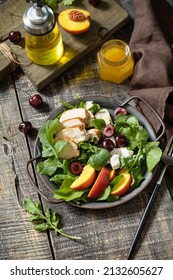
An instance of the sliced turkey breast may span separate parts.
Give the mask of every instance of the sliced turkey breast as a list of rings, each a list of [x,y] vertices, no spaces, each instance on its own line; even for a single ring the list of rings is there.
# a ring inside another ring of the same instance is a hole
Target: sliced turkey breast
[[[61,116],[59,121],[62,123],[63,121],[72,119],[77,118],[78,118],[84,121],[85,125],[87,126],[89,124],[90,120],[90,115],[86,109],[82,108],[73,108],[75,109],[70,109],[66,111],[63,112]]]
[[[61,123],[64,128],[69,127],[71,127],[81,125],[85,126],[84,120],[80,118],[74,118],[72,119],[68,119],[61,122]]]
[[[89,136],[89,138],[93,138],[94,139],[94,143],[98,143],[98,142],[101,138],[102,137],[102,133],[101,130],[97,129],[96,129],[92,128],[94,129],[89,129],[87,132]]]
[[[79,156],[80,152],[79,152],[77,144],[73,142],[68,142],[66,146],[64,148],[59,154],[59,158],[66,159],[68,160],[73,158],[77,158]]]
[[[101,109],[95,114],[95,118],[98,119],[102,119],[107,123],[105,124],[110,124],[111,120],[111,117],[109,111],[106,109]]]
[[[75,142],[77,145],[80,142],[87,141],[89,138],[89,136],[86,131],[83,125],[76,125],[78,126],[68,127],[63,129],[56,134],[55,141],[60,140],[66,140],[71,142]]]

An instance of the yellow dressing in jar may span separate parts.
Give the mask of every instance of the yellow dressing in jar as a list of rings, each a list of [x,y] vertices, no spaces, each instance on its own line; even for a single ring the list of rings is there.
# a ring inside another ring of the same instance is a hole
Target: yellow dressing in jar
[[[47,34],[40,36],[30,34],[26,32],[25,36],[26,44],[26,51],[28,56],[34,63],[42,65],[49,65],[53,64],[59,60],[60,60],[63,55],[64,51],[61,35],[58,28],[57,24],[56,24],[52,31]]]
[[[62,55],[63,57],[64,49],[63,44],[61,36],[53,10],[49,7],[43,4],[39,1],[35,1],[31,0],[30,2],[33,2],[33,6],[28,9],[24,14],[23,19],[25,31],[25,42],[26,52],[31,61],[37,64],[42,65],[50,65],[54,64],[61,59]]]
[[[100,77],[104,80],[110,81],[119,84],[129,77],[133,74],[134,66],[134,61],[129,46],[124,42],[120,40],[110,40],[104,44],[99,52],[98,51],[97,57],[100,75]]]

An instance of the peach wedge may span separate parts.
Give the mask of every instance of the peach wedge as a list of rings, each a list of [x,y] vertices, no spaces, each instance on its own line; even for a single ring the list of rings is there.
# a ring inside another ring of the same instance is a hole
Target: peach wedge
[[[123,177],[121,181],[112,189],[111,194],[112,195],[122,196],[126,194],[129,191],[132,180],[131,174],[129,173],[122,172],[121,174],[121,172],[118,174],[123,175]]]
[[[96,176],[96,172],[94,168],[89,165],[87,165],[83,170],[79,177],[74,181],[70,187],[71,188],[75,190],[82,190],[86,189],[90,186],[92,185],[95,180]]]
[[[93,199],[95,199],[99,197],[104,191],[106,187],[108,187],[110,180],[110,172],[108,168],[104,167],[103,167],[99,173],[97,178],[88,195],[88,198]]]

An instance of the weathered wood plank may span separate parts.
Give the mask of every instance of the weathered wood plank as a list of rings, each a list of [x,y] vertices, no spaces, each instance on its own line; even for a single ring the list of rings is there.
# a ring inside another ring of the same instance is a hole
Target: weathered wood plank
[[[0,173],[0,252],[0,259],[51,259],[52,257],[51,251],[49,245],[49,241],[47,233],[40,234],[34,231],[31,224],[27,220],[28,214],[22,209],[24,197],[26,196],[30,196],[34,199],[38,200],[38,196],[31,185],[25,171],[26,161],[29,156],[26,139],[25,139],[24,135],[19,132],[18,126],[21,121],[20,111],[19,110],[15,92],[12,81],[9,76],[1,85],[0,92]]]

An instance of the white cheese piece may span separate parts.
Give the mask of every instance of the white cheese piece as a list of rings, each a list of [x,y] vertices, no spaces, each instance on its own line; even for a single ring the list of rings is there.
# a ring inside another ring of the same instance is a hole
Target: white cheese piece
[[[112,154],[110,155],[116,155],[114,154],[121,156],[122,155],[121,150],[120,148],[114,148],[110,153]]]
[[[110,162],[112,169],[115,169],[113,170],[120,168],[120,166],[119,155],[115,154],[111,156],[113,157],[110,158]]]
[[[133,155],[133,151],[128,149],[124,147],[120,148],[121,152],[121,156],[125,158],[132,157]]]
[[[85,108],[86,110],[90,109],[93,105],[93,101],[87,101],[85,104]]]

